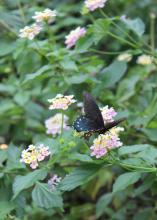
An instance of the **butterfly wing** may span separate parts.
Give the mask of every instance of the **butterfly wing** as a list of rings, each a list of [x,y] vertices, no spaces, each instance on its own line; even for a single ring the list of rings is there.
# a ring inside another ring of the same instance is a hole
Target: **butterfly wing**
[[[115,121],[105,124],[105,128],[101,130],[100,129],[100,133],[104,133],[114,127],[117,126],[117,125],[127,119],[123,118],[122,118],[120,119]]]
[[[81,116],[79,117],[75,120],[73,125],[74,129],[78,132],[91,132],[91,133],[100,129],[100,128],[96,123],[85,116]],[[103,128],[102,126],[101,130]]]
[[[100,110],[98,106],[93,98],[89,93],[85,92],[84,95],[84,109],[86,117],[92,121],[93,121],[94,125],[95,125],[94,127],[100,128],[100,129],[104,127],[104,123],[102,115]]]

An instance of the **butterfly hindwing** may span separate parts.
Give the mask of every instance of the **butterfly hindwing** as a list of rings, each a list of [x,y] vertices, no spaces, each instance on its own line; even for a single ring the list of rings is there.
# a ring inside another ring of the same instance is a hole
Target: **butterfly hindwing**
[[[93,132],[99,129],[99,127],[96,123],[85,116],[80,116],[80,117],[76,119],[73,125],[74,129],[79,132]]]

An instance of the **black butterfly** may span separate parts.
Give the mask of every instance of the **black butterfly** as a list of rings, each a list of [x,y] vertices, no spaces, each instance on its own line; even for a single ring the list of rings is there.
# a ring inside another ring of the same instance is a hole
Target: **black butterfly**
[[[113,127],[116,126],[125,119],[124,118],[105,124],[100,110],[98,106],[93,98],[89,93],[85,92],[83,96],[84,96],[84,109],[85,115],[83,115],[79,117],[75,120],[73,124],[73,128],[78,132],[84,132],[84,136],[85,138],[89,137],[94,133],[104,134],[106,132]]]

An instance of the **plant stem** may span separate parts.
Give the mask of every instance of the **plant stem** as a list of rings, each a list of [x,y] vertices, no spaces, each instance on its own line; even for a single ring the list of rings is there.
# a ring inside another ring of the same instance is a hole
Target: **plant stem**
[[[24,24],[26,24],[26,20],[25,16],[24,11],[21,5],[20,0],[18,2],[18,6],[21,17],[22,20]]]
[[[152,52],[155,50],[155,15],[154,14],[150,14],[150,41]]]
[[[121,51],[114,52],[110,51],[101,51],[94,49],[90,49],[89,53],[90,51],[93,52],[101,54],[114,55],[118,55],[125,52]]]
[[[112,20],[111,21],[110,17],[106,15],[102,9],[100,9],[100,12],[105,18],[110,19],[113,26],[114,26],[128,37],[138,48],[139,46],[136,41],[137,40],[135,40],[125,31]]]
[[[132,47],[137,49],[137,46],[130,42],[114,34],[110,32],[108,32],[109,35],[118,40],[131,46]]]
[[[61,112],[62,116],[61,129],[61,137],[63,133],[64,120],[64,112],[62,110],[62,114]]]

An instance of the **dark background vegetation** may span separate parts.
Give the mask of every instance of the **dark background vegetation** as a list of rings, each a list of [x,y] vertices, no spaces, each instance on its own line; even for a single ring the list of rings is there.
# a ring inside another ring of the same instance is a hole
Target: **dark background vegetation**
[[[137,57],[143,53],[140,49],[136,50],[123,43],[119,42],[107,35],[85,52],[80,54],[79,46],[69,52],[65,49],[64,40],[69,31],[78,26],[87,26],[93,22],[93,18],[101,18],[99,10],[91,14],[81,15],[83,1],[53,1],[47,0],[43,1],[17,0],[0,0],[0,7],[0,130],[0,142],[10,145],[7,156],[0,150],[0,169],[5,171],[5,165],[9,166],[6,173],[0,177],[0,213],[5,212],[4,219],[31,219],[35,219],[91,220],[99,219],[120,220],[148,220],[157,219],[157,206],[156,202],[157,186],[155,175],[144,173],[139,182],[118,193],[113,197],[111,196],[112,186],[116,178],[125,171],[121,168],[116,166],[100,170],[95,178],[81,187],[63,194],[65,211],[60,214],[53,209],[38,208],[31,200],[31,188],[26,191],[15,201],[16,208],[11,204],[12,192],[12,183],[16,175],[26,173],[17,163],[22,148],[30,144],[46,138],[44,120],[54,114],[48,110],[47,99],[55,96],[59,93],[68,94],[74,94],[78,101],[82,101],[82,94],[85,89],[93,94],[101,106],[108,104],[116,109],[119,113],[118,117],[125,116],[128,120],[124,123],[125,131],[121,138],[126,145],[146,144],[153,145],[156,149],[157,137],[157,76],[156,65],[143,66],[136,63]],[[142,19],[145,25],[145,34],[139,38],[133,32],[127,32],[141,43],[141,39],[150,45],[150,33],[151,21],[150,14],[154,13],[157,17],[157,5],[155,0],[144,0],[140,1],[132,0],[109,0],[104,10],[110,17],[125,15],[132,19],[138,17]],[[46,56],[41,56],[38,52],[34,42],[24,41],[18,37],[19,29],[31,23],[34,12],[46,8],[56,9],[58,13],[57,21],[51,26],[48,32],[44,31],[38,38],[38,42]],[[117,54],[100,54],[89,49],[94,49],[101,51],[131,51],[133,58],[131,62],[113,65],[112,71],[107,69],[117,59]],[[152,165],[156,165],[156,151],[149,151],[149,156],[147,151],[143,157]],[[67,113],[71,123],[80,112],[74,105]],[[118,35],[124,35],[111,26],[111,31]],[[109,81],[103,76],[107,71],[111,74]],[[56,170],[63,163],[67,162],[65,157],[64,161],[58,162]],[[70,142],[70,136],[64,141]],[[65,174],[68,169],[61,172]],[[122,73],[121,68],[126,70]],[[100,32],[94,34],[98,36]]]

